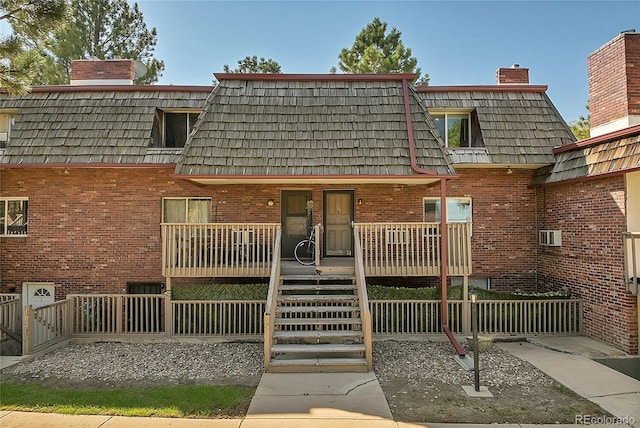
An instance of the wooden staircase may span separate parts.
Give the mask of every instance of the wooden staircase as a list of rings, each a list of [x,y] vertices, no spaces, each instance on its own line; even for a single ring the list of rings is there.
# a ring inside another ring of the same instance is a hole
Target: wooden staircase
[[[270,349],[271,357],[267,370],[273,372],[367,372],[367,365],[360,305],[354,274],[338,275],[281,275],[276,300],[274,326]]]

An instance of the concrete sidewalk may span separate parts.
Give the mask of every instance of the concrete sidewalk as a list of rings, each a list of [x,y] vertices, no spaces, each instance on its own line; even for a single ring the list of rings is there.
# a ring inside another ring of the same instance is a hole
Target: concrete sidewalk
[[[232,419],[188,419],[66,415],[20,412],[0,412],[0,424],[1,428],[28,427],[77,427],[100,428],[141,427],[186,427],[242,428],[267,427],[294,428],[302,426],[311,428],[320,427],[356,428],[360,427],[387,428],[413,428],[417,427],[440,428],[464,427],[469,428],[495,428],[569,427],[579,425],[487,424],[467,424],[415,423],[394,421],[377,379],[373,373],[339,373],[335,374],[264,374],[245,418]],[[596,426],[603,428],[640,427],[640,381],[620,373],[590,359],[596,357],[623,356],[621,352],[599,342],[583,337],[539,337],[527,342],[499,343],[497,346],[530,363],[576,393],[596,403],[620,419]]]

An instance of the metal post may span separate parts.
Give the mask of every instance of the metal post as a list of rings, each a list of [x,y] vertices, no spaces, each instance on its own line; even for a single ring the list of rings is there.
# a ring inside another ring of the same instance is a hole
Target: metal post
[[[472,311],[472,325],[473,341],[474,363],[474,384],[476,392],[480,391],[479,374],[479,360],[478,337],[478,321],[477,298],[477,293],[474,289],[468,293],[471,297]]]

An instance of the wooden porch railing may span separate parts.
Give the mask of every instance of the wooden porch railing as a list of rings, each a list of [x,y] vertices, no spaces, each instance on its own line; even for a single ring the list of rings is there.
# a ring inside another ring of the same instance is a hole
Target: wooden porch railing
[[[274,247],[274,256],[271,271],[270,280],[264,312],[264,357],[265,369],[269,368],[271,357],[271,349],[273,337],[273,333],[275,329],[275,317],[276,301],[278,294],[278,289],[280,284],[281,262],[280,264],[281,234],[281,230],[277,229]]]
[[[184,224],[172,223],[162,225],[163,273],[164,277],[264,277],[269,276],[273,257],[275,234],[281,225],[274,223],[226,223]]]
[[[363,256],[364,269],[367,276],[440,276],[440,223],[356,223],[355,227],[359,232]],[[471,275],[471,225],[467,223],[448,223],[447,227],[448,237],[448,248],[447,257],[448,263],[447,274],[451,276]]]
[[[359,232],[357,228],[354,228],[354,242],[355,278],[362,322],[363,337],[365,348],[365,357],[368,371],[373,371],[372,340],[372,320],[368,295],[362,255],[362,249],[360,243]]]
[[[624,268],[625,282],[627,286],[627,290],[634,295],[640,294],[640,232],[623,232],[624,246]]]

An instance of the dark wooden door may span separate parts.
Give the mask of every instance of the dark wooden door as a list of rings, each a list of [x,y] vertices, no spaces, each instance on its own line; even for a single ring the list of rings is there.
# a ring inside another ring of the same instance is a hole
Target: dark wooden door
[[[353,256],[352,222],[354,217],[353,191],[324,191],[324,200],[325,256]]]
[[[288,190],[290,191],[282,191],[281,217],[282,227],[282,258],[287,259],[294,259],[294,249],[298,242],[308,236],[312,222],[312,191]]]

